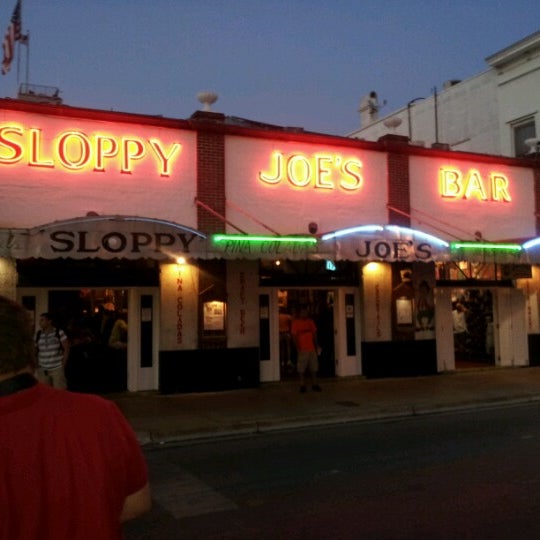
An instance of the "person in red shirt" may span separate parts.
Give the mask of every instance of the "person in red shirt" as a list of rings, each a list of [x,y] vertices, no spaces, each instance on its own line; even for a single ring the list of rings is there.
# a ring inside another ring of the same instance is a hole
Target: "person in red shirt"
[[[300,313],[298,318],[293,319],[291,327],[291,331],[297,351],[297,369],[300,379],[300,393],[306,392],[305,376],[306,370],[309,370],[312,382],[312,389],[315,391],[322,391],[317,381],[318,363],[318,356],[320,352],[317,339],[317,329],[313,320],[308,316],[308,312],[306,308],[301,308]]]
[[[151,503],[147,466],[133,430],[115,404],[98,396],[79,394],[51,387],[37,381],[34,375],[36,364],[34,342],[28,312],[18,304],[0,295],[0,479],[0,539],[19,540],[117,540],[123,538],[122,523],[149,511]]]

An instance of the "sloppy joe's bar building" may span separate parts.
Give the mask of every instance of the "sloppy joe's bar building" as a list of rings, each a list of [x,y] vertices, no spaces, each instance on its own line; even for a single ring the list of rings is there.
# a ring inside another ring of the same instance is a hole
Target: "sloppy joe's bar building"
[[[540,321],[538,316],[540,162],[415,147],[402,137],[387,136],[375,143],[305,132],[199,111],[186,121],[12,100],[0,100],[0,293],[19,299],[34,316],[51,311],[73,342],[67,377],[72,388],[86,391],[151,390],[183,392],[238,388],[294,377],[295,354],[283,323],[306,304],[317,324],[321,346],[321,375],[378,377],[428,374],[480,365],[519,366],[539,364]],[[113,346],[110,337],[117,319],[128,321],[122,344]]]

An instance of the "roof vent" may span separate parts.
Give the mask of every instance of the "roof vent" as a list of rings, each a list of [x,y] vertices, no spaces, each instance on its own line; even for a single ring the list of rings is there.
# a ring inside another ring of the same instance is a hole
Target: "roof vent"
[[[447,81],[443,83],[443,90],[446,90],[462,82],[458,79],[450,79],[452,80],[447,80]]]
[[[431,148],[434,149],[447,150],[451,150],[450,146],[448,143],[444,143],[436,142],[434,143],[432,143]]]

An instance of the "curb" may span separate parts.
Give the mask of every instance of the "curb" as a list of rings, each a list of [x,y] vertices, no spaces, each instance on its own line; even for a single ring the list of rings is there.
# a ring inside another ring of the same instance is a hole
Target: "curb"
[[[423,406],[412,405],[392,411],[388,411],[340,414],[320,415],[309,417],[301,417],[281,418],[274,420],[255,420],[242,422],[224,429],[211,429],[178,433],[155,433],[151,431],[136,431],[137,438],[143,449],[155,449],[173,446],[251,436],[270,433],[359,422],[373,422],[388,421],[418,416],[426,416],[476,410],[485,410],[507,406],[517,406],[540,402],[540,394],[534,394],[529,396],[509,398],[496,398],[487,401],[464,403],[452,405],[427,405]]]

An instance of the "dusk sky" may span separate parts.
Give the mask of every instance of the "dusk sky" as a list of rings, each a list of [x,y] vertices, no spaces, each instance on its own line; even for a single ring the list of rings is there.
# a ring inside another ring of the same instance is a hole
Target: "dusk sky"
[[[385,104],[381,116],[404,106],[413,98],[429,96],[447,80],[468,78],[488,69],[485,58],[540,29],[540,0],[322,0],[23,0],[23,32],[30,31],[29,83],[58,87],[66,105],[188,119],[202,105],[196,100],[198,91],[213,90],[220,95],[212,110],[231,116],[344,136],[360,126],[358,108],[361,97],[374,89]],[[26,82],[26,48],[21,46],[20,64],[15,58],[10,73],[0,77],[0,97],[17,97],[17,81]],[[3,36],[17,0],[0,0],[0,32]]]

